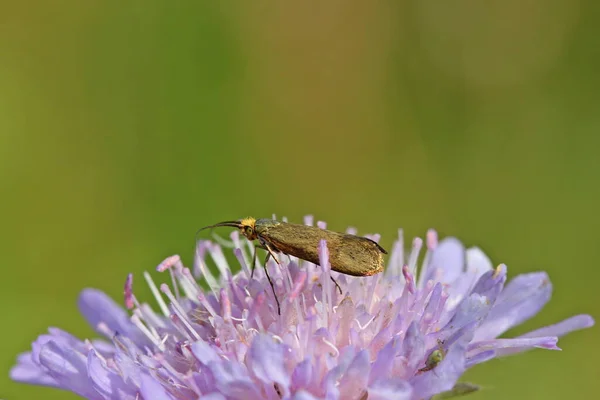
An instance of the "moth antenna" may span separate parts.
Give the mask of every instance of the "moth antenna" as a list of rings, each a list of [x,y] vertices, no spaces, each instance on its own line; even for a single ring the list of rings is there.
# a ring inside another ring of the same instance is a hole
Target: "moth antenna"
[[[213,229],[217,227],[227,227],[242,228],[243,226],[240,221],[223,221],[225,222],[218,223],[216,224],[203,227],[197,230],[195,234],[195,246],[197,246],[198,238],[199,233],[204,230],[209,229]]]

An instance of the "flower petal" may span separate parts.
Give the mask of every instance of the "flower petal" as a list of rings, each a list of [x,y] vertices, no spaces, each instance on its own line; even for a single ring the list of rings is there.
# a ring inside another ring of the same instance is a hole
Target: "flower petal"
[[[541,348],[551,350],[562,350],[556,346],[558,339],[559,338],[550,336],[548,337],[526,338],[502,339],[497,339],[473,344],[473,346],[477,346],[478,349],[483,350],[495,349],[497,357],[505,356],[522,352],[536,348]]]
[[[449,348],[443,360],[434,368],[415,376],[410,381],[415,393],[420,398],[428,398],[434,395],[451,389],[466,369],[465,362],[465,355],[467,346],[472,336],[472,328],[470,333],[467,332]]]
[[[197,341],[192,344],[191,347],[192,352],[197,359],[203,364],[207,365],[212,362],[217,362],[222,361],[213,347],[204,341]]]
[[[488,351],[483,351],[476,354],[472,356],[469,355],[467,359],[466,360],[466,368],[468,369],[477,364],[482,363],[486,361],[488,361],[496,357],[496,351],[492,350],[486,350]]]
[[[587,315],[577,315],[562,321],[556,324],[545,327],[522,335],[521,338],[527,338],[543,336],[552,336],[561,337],[573,331],[588,328],[593,326],[595,322],[591,316]]]
[[[425,276],[421,276],[421,279],[424,279],[423,283],[433,279],[442,283],[452,283],[464,272],[465,260],[465,250],[463,244],[457,239],[453,237],[447,237],[441,241],[433,251]]]
[[[226,397],[219,393],[211,393],[209,394],[203,394],[201,397],[202,400],[226,400]]]
[[[253,374],[260,380],[265,383],[275,382],[284,387],[287,392],[290,382],[289,375],[284,366],[284,357],[283,346],[277,343],[272,339],[265,335],[261,335],[254,338],[248,353],[248,365]]]
[[[81,293],[78,302],[79,309],[90,325],[100,333],[104,334],[105,330],[98,330],[99,324],[104,324],[113,334],[118,333],[133,337],[139,338],[145,343],[136,327],[131,322],[126,312],[114,301],[103,292],[95,289],[84,289]]]
[[[43,369],[33,361],[31,352],[19,354],[17,361],[17,365],[10,370],[10,378],[14,381],[31,384],[55,387],[59,387],[59,384]]]
[[[175,400],[158,381],[152,376],[146,373],[141,375],[141,383],[140,392],[144,400]]]
[[[49,373],[60,386],[89,399],[103,399],[93,388],[88,377],[87,368],[87,361],[84,355],[67,347],[62,347],[54,341],[49,341],[42,348],[39,355],[41,365],[47,368]]]
[[[484,273],[493,269],[492,263],[485,253],[481,249],[477,247],[472,247],[466,250],[466,272],[476,275],[478,277]]]
[[[88,374],[92,382],[94,389],[106,399],[123,400],[136,400],[137,388],[136,386],[126,384],[121,376],[117,371],[109,369],[104,361],[97,355],[95,351],[90,351],[88,354],[88,360],[87,364],[88,370]]]
[[[450,336],[461,329],[475,322],[478,326],[488,313],[491,307],[491,305],[486,297],[473,292],[469,297],[462,301],[454,315],[442,330],[445,336]]]
[[[292,400],[316,400],[318,399],[308,392],[303,390],[299,390],[301,391],[296,392],[292,398]]]
[[[377,357],[371,367],[370,376],[370,382],[373,383],[378,379],[385,377],[388,377],[392,369],[394,363],[394,359],[402,342],[398,337],[394,337],[384,346],[382,350],[378,352]]]
[[[262,398],[258,391],[257,385],[250,377],[247,370],[238,363],[231,361],[223,361],[210,363],[209,367],[214,377],[217,389],[228,398],[243,400],[261,400]]]
[[[398,379],[382,379],[377,380],[370,385],[368,389],[368,400],[407,400],[411,398],[413,391],[411,386],[408,382]]]
[[[552,290],[552,286],[545,272],[520,275],[508,283],[506,287],[499,296],[487,319],[476,333],[475,341],[485,340],[495,338],[511,328],[522,323],[538,313],[550,298]]]
[[[313,373],[313,367],[310,359],[308,358],[297,364],[292,375],[292,388],[294,389],[305,388],[309,386],[311,382]]]
[[[362,350],[356,355],[341,379],[339,385],[341,399],[355,399],[360,400],[366,391],[370,368],[370,364],[369,355],[367,350]]]

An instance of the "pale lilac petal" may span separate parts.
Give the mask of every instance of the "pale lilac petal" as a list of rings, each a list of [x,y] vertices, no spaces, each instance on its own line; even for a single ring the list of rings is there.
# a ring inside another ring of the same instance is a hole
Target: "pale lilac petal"
[[[43,347],[39,356],[41,365],[45,367],[49,373],[60,386],[89,399],[103,399],[93,388],[88,378],[87,365],[86,356],[69,348],[63,348],[53,341],[49,341]]]
[[[476,247],[472,247],[466,250],[466,272],[472,274],[476,275],[478,277],[484,273],[493,269],[493,265],[489,258],[485,254],[480,248]]]
[[[506,274],[507,270],[505,265],[500,265],[496,270],[485,272],[479,279],[473,288],[471,293],[476,293],[486,297],[489,303],[494,304],[504,287],[506,280]]]
[[[141,375],[141,383],[140,392],[144,400],[148,399],[157,400],[175,400],[157,380],[153,377],[146,373]]]
[[[470,368],[475,365],[481,363],[488,361],[496,357],[497,356],[496,351],[492,350],[488,350],[486,351],[482,351],[472,356],[468,356],[466,360],[466,369]]]
[[[491,307],[489,300],[484,296],[475,293],[471,295],[461,303],[452,319],[445,326],[444,331],[449,335],[474,322],[480,324],[484,319],[488,313]]]
[[[201,398],[203,400],[226,400],[226,397],[219,393],[211,393],[209,394],[203,394]]]
[[[88,362],[87,364],[89,377],[95,390],[107,399],[122,400],[136,400],[137,390],[131,385],[126,384],[117,371],[109,369],[104,361],[97,355],[95,351],[90,351],[88,355]]]
[[[409,369],[415,369],[425,353],[424,337],[419,330],[416,323],[412,323],[408,329],[401,350],[401,356],[407,360],[407,365]]]
[[[258,400],[262,399],[258,389],[259,388],[250,377],[247,370],[243,369],[239,364],[232,362],[220,362],[218,363],[211,363],[210,368],[214,376],[217,388],[224,395],[229,398],[244,400]]]
[[[477,349],[482,350],[495,349],[497,357],[519,353],[536,348],[552,350],[562,350],[557,345],[558,337],[537,337],[535,338],[525,338],[503,339],[497,339],[473,344]]]
[[[317,398],[315,397],[310,393],[306,391],[302,390],[296,392],[292,398],[292,400],[317,400]]]
[[[399,345],[401,344],[401,340],[398,339],[398,337],[394,337],[393,339],[388,342],[380,352],[379,352],[375,361],[372,365],[370,375],[370,382],[373,383],[378,379],[389,376],[392,369]]]
[[[99,324],[105,324],[111,332],[123,334],[127,335],[137,333],[136,327],[132,324],[128,315],[120,306],[103,292],[95,289],[84,289],[80,295],[78,302],[80,311],[89,323],[94,329],[98,329]],[[100,330],[99,333],[105,333]]]
[[[313,373],[313,367],[310,359],[305,359],[297,365],[292,375],[292,385],[293,389],[305,388],[309,386],[311,382]]]
[[[572,317],[555,324],[538,329],[520,336],[522,338],[528,338],[546,336],[553,336],[560,337],[574,331],[591,327],[595,324],[594,319],[588,315],[578,315],[573,317]]]
[[[191,349],[195,357],[202,363],[206,365],[212,362],[217,362],[221,360],[216,351],[207,342],[201,341],[197,341],[191,345]]]
[[[368,352],[365,349],[357,354],[340,381],[339,387],[340,391],[340,395],[342,399],[360,399],[365,392],[366,392],[370,369],[370,362]]]
[[[456,238],[450,237],[444,239],[440,242],[432,253],[431,260],[427,268],[427,274],[425,277],[425,282],[431,279],[444,283],[452,283],[464,272],[465,262],[465,249],[461,242]]]
[[[17,365],[10,370],[10,378],[15,381],[37,385],[49,386],[54,387],[59,387],[59,384],[44,370],[37,364],[33,362],[32,355],[29,351],[28,353],[19,354],[17,361]]]
[[[411,386],[408,382],[397,379],[388,379],[382,378],[374,382],[369,386],[368,393],[368,400],[407,400],[411,398],[413,390]]]
[[[505,289],[503,290],[487,318],[478,331],[475,340],[478,341],[497,337],[509,329],[527,320],[538,313],[549,300],[552,292],[552,286],[546,273],[530,273],[532,274],[519,275],[507,284]]]
[[[268,383],[275,382],[286,388],[290,385],[290,378],[284,366],[284,361],[283,346],[274,342],[274,340],[264,335],[255,338],[248,354],[248,364],[254,375],[263,382]]]

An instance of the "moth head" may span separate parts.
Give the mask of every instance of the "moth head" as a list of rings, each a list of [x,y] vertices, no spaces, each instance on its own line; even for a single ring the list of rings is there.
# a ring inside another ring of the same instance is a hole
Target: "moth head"
[[[249,218],[242,219],[240,222],[240,231],[247,239],[252,241],[253,240],[257,239],[256,226],[256,220],[253,218],[249,217]]]

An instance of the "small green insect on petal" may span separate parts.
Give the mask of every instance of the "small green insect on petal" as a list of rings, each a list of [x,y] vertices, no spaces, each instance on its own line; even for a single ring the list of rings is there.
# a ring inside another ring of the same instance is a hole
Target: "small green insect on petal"
[[[442,362],[445,356],[446,352],[443,346],[444,341],[438,340],[438,347],[430,353],[425,363],[425,367],[418,370],[419,373],[429,371],[433,369]]]

